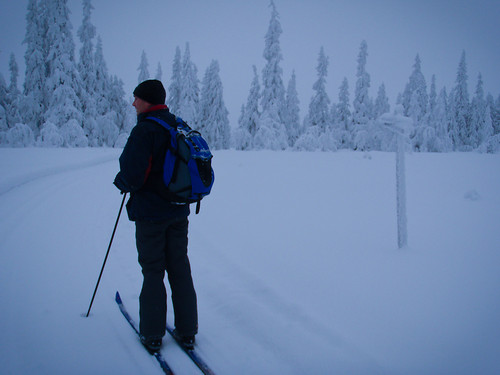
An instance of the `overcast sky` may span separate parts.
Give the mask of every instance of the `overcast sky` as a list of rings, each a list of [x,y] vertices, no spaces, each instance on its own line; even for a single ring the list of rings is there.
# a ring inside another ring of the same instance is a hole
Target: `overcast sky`
[[[375,96],[380,84],[384,83],[392,107],[398,93],[403,91],[410,75],[416,54],[420,55],[423,71],[429,88],[432,74],[436,75],[438,90],[445,85],[449,91],[454,84],[461,53],[465,49],[469,80],[469,92],[472,97],[477,81],[477,76],[481,71],[486,92],[491,92],[496,99],[500,93],[500,0],[345,0],[275,0],[283,32],[280,40],[283,57],[284,84],[285,88],[294,69],[296,73],[302,118],[307,110],[316,78],[316,68],[319,51],[322,45],[330,61],[327,80],[327,91],[332,101],[338,101],[338,90],[344,76],[348,78],[351,100],[354,92],[357,55],[361,41],[366,39],[368,47],[367,71],[371,77],[371,95]],[[110,72],[124,80],[126,92],[130,94],[137,83],[140,58],[143,48],[148,56],[150,74],[154,76],[159,62],[162,66],[165,87],[170,83],[172,64],[176,46],[184,50],[186,42],[190,43],[192,61],[197,65],[200,82],[212,59],[219,61],[224,89],[224,100],[229,111],[231,124],[235,126],[241,107],[246,101],[253,75],[252,65],[256,64],[260,76],[265,63],[263,58],[264,40],[270,17],[269,0],[119,0],[93,0],[92,21],[103,41],[104,54]],[[9,81],[8,60],[12,51],[15,55],[21,71],[19,85],[23,83],[25,46],[21,44],[25,34],[25,17],[28,0],[0,0],[0,69],[6,81]],[[76,35],[82,19],[82,0],[68,0],[78,59],[80,45]]]

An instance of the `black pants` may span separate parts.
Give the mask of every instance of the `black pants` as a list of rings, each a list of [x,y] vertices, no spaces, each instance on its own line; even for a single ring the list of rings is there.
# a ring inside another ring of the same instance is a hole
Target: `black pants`
[[[139,301],[140,305],[140,334],[148,338],[160,338],[164,336],[166,329],[166,291],[163,279],[166,269],[171,290],[175,321],[175,327],[181,335],[193,335],[197,333],[198,326],[197,319],[197,300],[192,278],[189,260],[187,255],[188,233],[188,217],[172,221],[160,222],[136,222],[136,241],[139,259],[143,275],[143,283]]]

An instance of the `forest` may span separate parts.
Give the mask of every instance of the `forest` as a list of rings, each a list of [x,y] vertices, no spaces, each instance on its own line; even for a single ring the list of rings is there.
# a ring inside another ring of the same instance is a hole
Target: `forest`
[[[260,72],[254,64],[246,103],[242,103],[238,123],[233,126],[229,123],[218,61],[213,59],[200,81],[197,67],[191,59],[190,46],[187,41],[183,51],[177,45],[169,81],[162,80],[167,90],[167,103],[172,113],[181,117],[194,128],[202,132],[213,149],[334,151],[343,149],[363,151],[394,151],[396,142],[393,134],[386,131],[380,125],[382,115],[393,112],[412,119],[413,127],[408,139],[409,149],[419,152],[473,151],[493,153],[500,151],[500,94],[495,98],[492,93],[485,93],[481,74],[474,80],[470,96],[465,50],[458,63],[455,85],[450,88],[436,88],[436,77],[432,75],[429,85],[422,72],[420,56],[416,55],[412,72],[391,109],[384,84],[379,85],[375,99],[370,96],[370,75],[366,69],[368,46],[366,41],[361,41],[357,60],[356,81],[351,85],[345,77],[334,101],[326,92],[329,60],[321,47],[317,61],[317,75],[307,113],[301,115],[294,72],[285,86],[281,65],[283,58],[280,46],[280,37],[283,32],[275,3],[270,1],[271,14],[263,51],[265,65]],[[0,147],[123,147],[135,122],[135,114],[121,79],[108,71],[103,52],[103,45],[91,18],[93,8],[91,0],[82,0],[83,19],[76,32],[79,45],[78,57],[66,0],[29,1],[26,16],[24,83],[20,86],[18,65],[14,54],[10,55],[9,64],[10,78],[8,83],[0,73]],[[150,74],[147,56],[143,50],[138,68],[138,82],[151,78],[162,79],[162,66],[158,64],[155,77]]]

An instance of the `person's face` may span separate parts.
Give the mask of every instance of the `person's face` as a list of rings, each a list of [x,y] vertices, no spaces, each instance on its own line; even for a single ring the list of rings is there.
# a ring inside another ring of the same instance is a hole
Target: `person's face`
[[[134,97],[134,102],[131,104],[135,107],[137,114],[140,114],[146,111],[151,105],[150,103],[143,100],[135,96]]]

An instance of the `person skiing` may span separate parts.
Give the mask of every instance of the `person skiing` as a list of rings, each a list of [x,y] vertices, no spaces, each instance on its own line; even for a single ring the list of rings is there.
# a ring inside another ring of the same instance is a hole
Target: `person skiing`
[[[163,180],[163,164],[170,138],[169,132],[156,123],[147,119],[148,116],[155,116],[175,127],[176,119],[165,103],[166,92],[160,80],[146,80],[135,87],[133,104],[137,113],[137,124],[132,130],[119,160],[120,170],[114,180],[115,186],[123,193],[131,192],[126,206],[129,219],[135,222],[136,230],[136,242],[139,263],[142,269],[143,282],[139,300],[139,327],[141,342],[151,352],[159,351],[166,331],[166,319],[167,307],[164,277],[166,270],[171,290],[175,324],[174,334],[187,347],[192,349],[198,329],[197,300],[188,255],[188,217],[190,213],[189,205],[174,203],[162,196]]]

